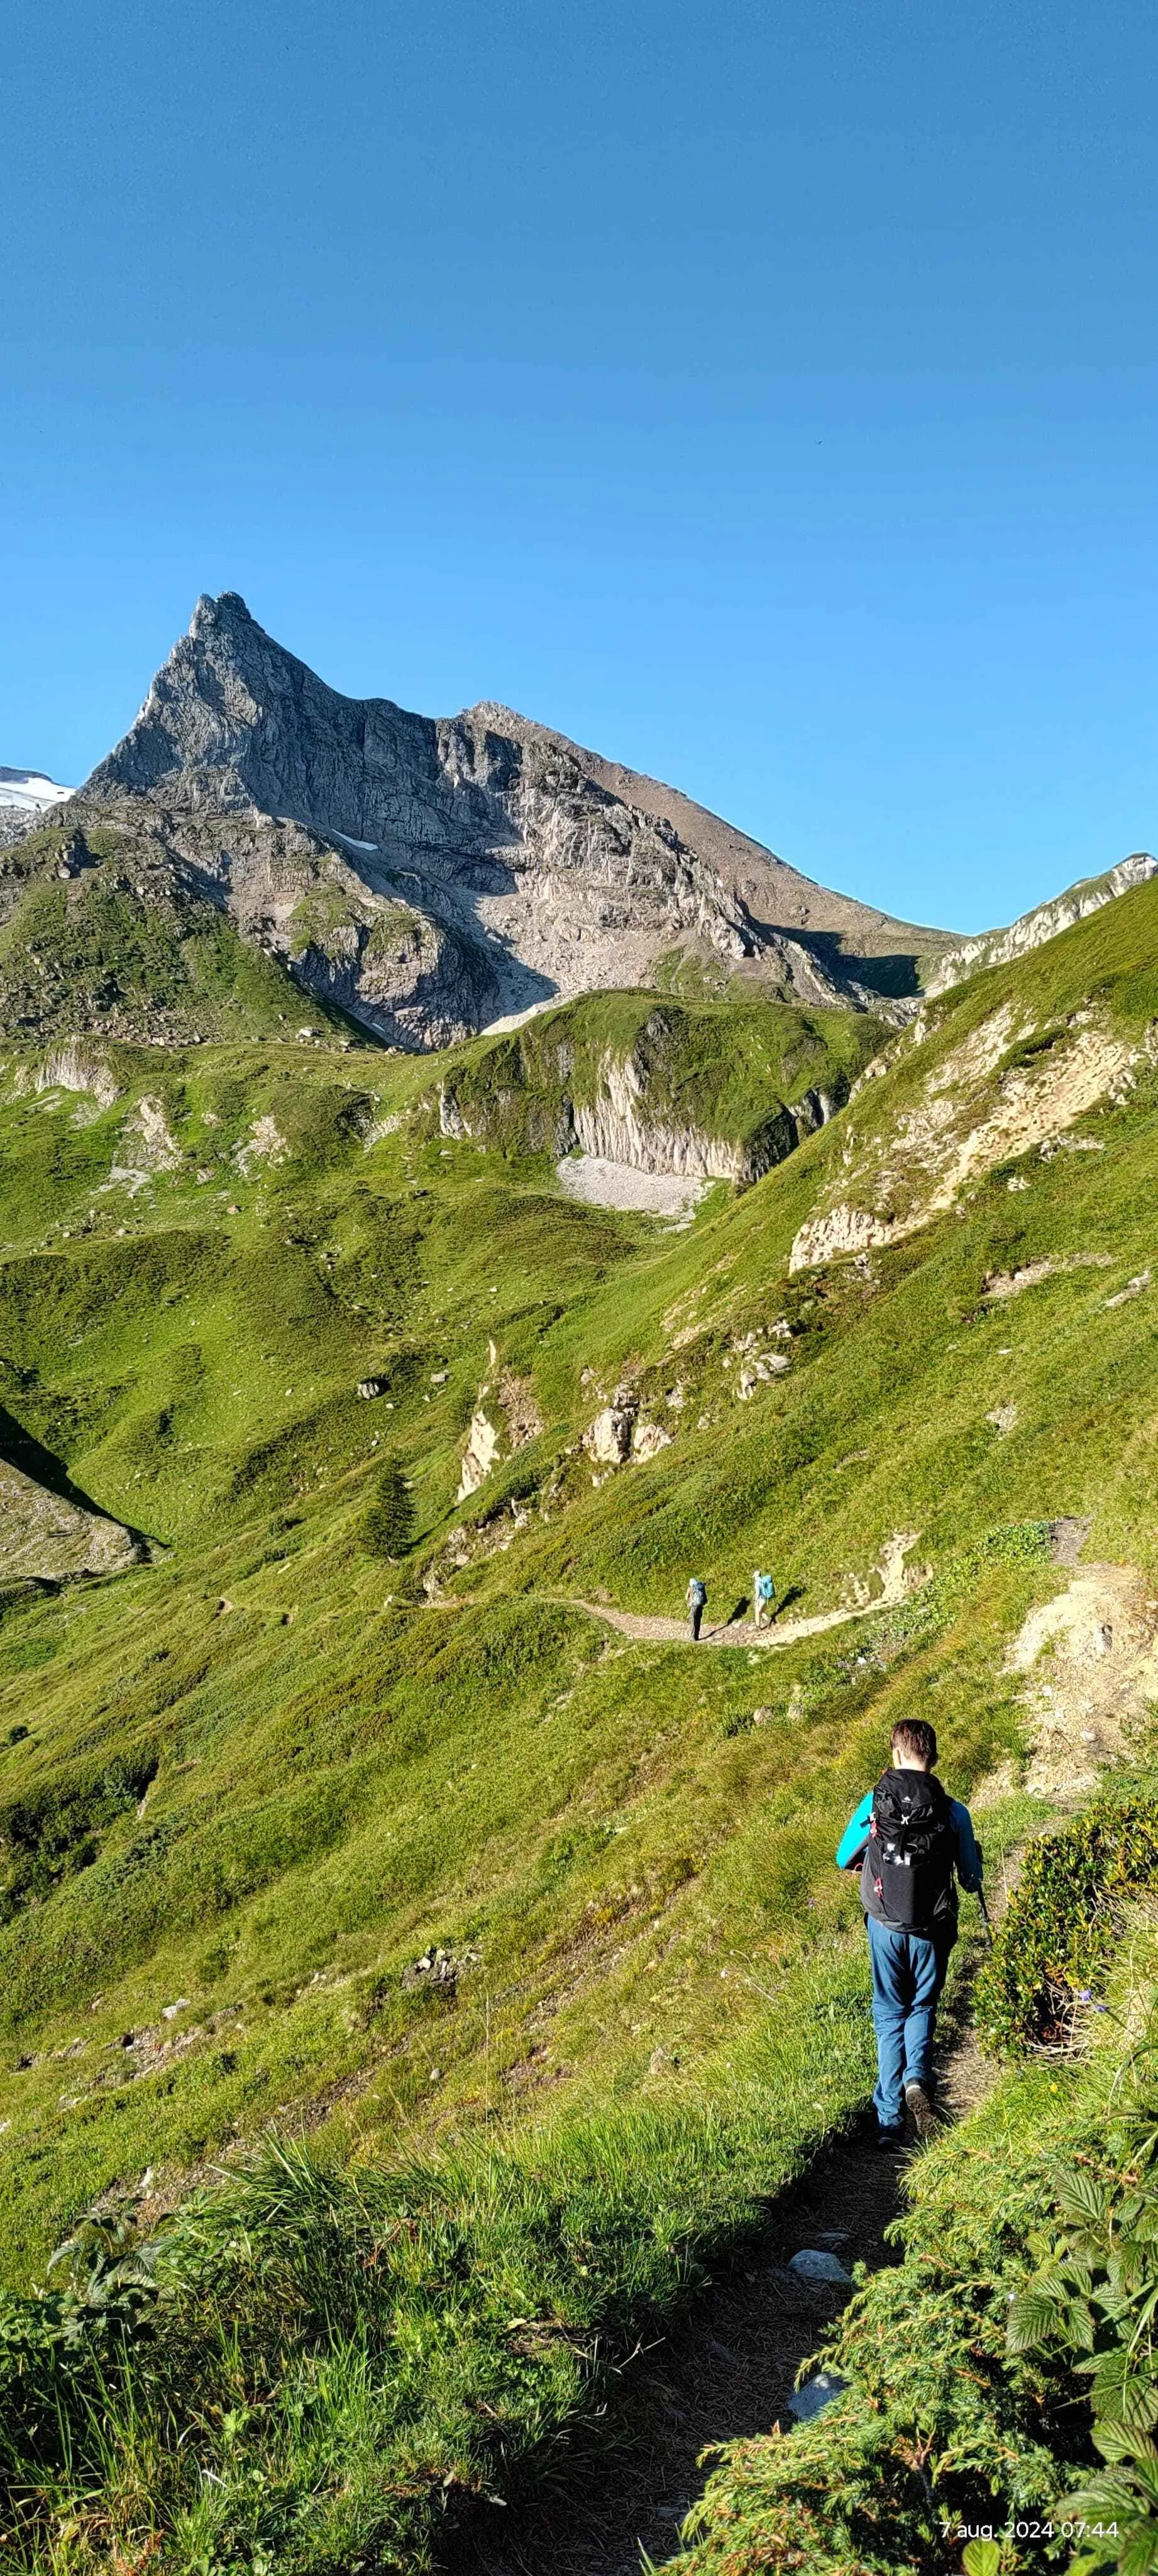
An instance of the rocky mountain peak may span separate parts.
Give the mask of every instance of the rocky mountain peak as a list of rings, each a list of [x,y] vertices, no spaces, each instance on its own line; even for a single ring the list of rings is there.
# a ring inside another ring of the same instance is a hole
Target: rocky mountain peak
[[[78,830],[119,825],[136,855],[163,869],[173,936],[183,902],[212,903],[321,1001],[336,1004],[390,1044],[435,1047],[593,989],[662,986],[702,997],[741,981],[794,1004],[864,1009],[904,1019],[920,994],[1037,941],[1117,892],[1151,861],[1136,861],[992,941],[966,943],[949,933],[918,929],[814,882],[681,791],[599,754],[497,701],[482,700],[450,717],[425,717],[385,697],[352,698],[333,688],[262,628],[239,593],[202,594],[127,733],[94,771],[70,812]],[[10,909],[24,880],[16,869],[0,907]],[[8,844],[29,827],[15,803]],[[69,876],[65,854],[53,850],[45,861]]]
[[[135,724],[87,781],[85,807],[148,807],[156,831],[246,929],[289,958],[299,979],[397,1043],[431,1045],[592,988],[651,984],[661,958],[669,970],[689,963],[720,990],[738,973],[797,1003],[877,1007],[884,991],[916,986],[916,957],[930,937],[814,886],[700,807],[492,701],[444,718],[423,717],[384,697],[353,699],[334,689],[260,627],[236,591],[199,599],[189,627],[157,673]]]
[[[251,627],[256,624],[241,594],[234,591],[226,591],[216,596],[206,593],[201,594],[195,606],[188,631],[190,637],[199,638],[208,631],[223,630],[244,625]]]

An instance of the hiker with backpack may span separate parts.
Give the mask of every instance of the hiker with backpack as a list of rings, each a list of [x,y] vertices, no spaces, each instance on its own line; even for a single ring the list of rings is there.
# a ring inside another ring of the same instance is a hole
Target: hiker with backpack
[[[692,1641],[698,1642],[703,1614],[707,1599],[707,1587],[700,1578],[694,1577],[689,1580],[685,1598],[689,1614],[690,1637]]]
[[[858,1871],[869,1944],[879,2079],[873,2097],[879,2146],[888,2151],[904,2143],[906,2107],[922,2140],[935,2134],[936,2120],[931,2098],[933,2032],[936,2010],[957,1933],[957,1881],[968,1893],[982,1892],[982,1858],[967,1807],[949,1798],[933,1772],[937,1756],[936,1730],[923,1720],[901,1720],[892,1730],[890,1767],[857,1807],[837,1848],[837,1867]]]
[[[775,1597],[774,1579],[771,1574],[757,1569],[753,1578],[754,1620],[757,1629],[765,1623],[765,1619],[770,1620]]]

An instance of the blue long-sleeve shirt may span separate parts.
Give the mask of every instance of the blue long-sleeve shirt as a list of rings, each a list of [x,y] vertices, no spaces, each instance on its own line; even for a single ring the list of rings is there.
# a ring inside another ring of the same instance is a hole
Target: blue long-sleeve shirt
[[[960,1801],[948,1800],[955,1841],[957,1877],[966,1892],[976,1893],[982,1885],[982,1869],[969,1810]],[[862,1859],[868,1840],[874,1793],[870,1790],[856,1808],[837,1847],[836,1866],[844,1870]]]

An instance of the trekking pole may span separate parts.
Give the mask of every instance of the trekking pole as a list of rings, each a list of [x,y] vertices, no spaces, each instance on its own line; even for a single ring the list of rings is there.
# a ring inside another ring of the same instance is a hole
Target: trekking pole
[[[985,1897],[983,1889],[979,1887],[977,1892],[990,1950],[994,1947],[993,1933]]]

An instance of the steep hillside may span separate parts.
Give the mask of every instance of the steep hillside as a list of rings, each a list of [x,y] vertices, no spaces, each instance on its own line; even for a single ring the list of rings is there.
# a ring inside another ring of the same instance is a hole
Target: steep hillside
[[[8,1051],[0,1116],[0,1350],[11,1417],[101,1511],[147,1538],[154,1562],[5,1608],[0,1622],[0,1802],[4,1848],[0,2177],[9,2277],[26,2281],[81,2208],[154,2219],[224,2158],[240,2196],[180,2238],[213,2331],[186,2390],[165,2396],[147,2477],[118,2451],[114,2527],[135,2550],[163,2531],[162,2565],[188,2565],[194,2509],[208,2564],[426,2565],[442,2515],[589,2404],[602,2362],[681,2297],[691,2271],[864,2099],[867,2039],[855,1898],[831,1868],[834,1840],[899,1714],[935,1711],[951,1785],[980,1795],[995,1856],[1089,1776],[1088,1733],[1111,1763],[1129,1749],[1082,1683],[1081,1621],[1109,1631],[1144,1717],[1149,1584],[1098,1612],[1097,1577],[1153,1580],[1158,1396],[1151,1219],[1158,1155],[1158,882],[1149,881],[1028,956],[938,998],[791,1157],[738,1194],[721,1184],[683,1233],[569,1201],[532,1126],[472,1136],[463,1104],[502,1096],[477,1041],[440,1061],[287,1043]],[[308,2260],[341,2265],[342,2355],[318,2339],[329,2293],[271,2265],[299,2325],[274,2343],[253,2211],[321,2206],[294,2158],[243,2183],[244,2150],[269,2127],[357,2161]],[[742,1012],[718,1022],[717,1132],[741,1136],[773,1057]],[[635,997],[567,1023],[574,1114],[610,1038],[641,1043]],[[523,1077],[562,1085],[557,1023],[539,1023],[517,1050]],[[1081,1577],[1055,1557],[1067,1532],[1094,1584],[1079,1621],[1039,1622]],[[773,1568],[783,1608],[770,1636],[745,1620],[754,1565]],[[689,1572],[709,1582],[705,1643],[693,1651],[676,1625]],[[39,2535],[73,2511],[63,2468],[26,2509]],[[1034,1687],[1035,1639],[1052,1644],[1052,1699]],[[694,1071],[703,1026],[690,1013],[679,1059]]]

